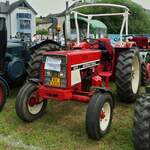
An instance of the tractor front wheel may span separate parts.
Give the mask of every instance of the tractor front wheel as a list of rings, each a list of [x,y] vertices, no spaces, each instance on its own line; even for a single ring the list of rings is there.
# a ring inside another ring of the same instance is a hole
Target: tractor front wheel
[[[47,100],[44,100],[40,102],[38,100],[37,93],[36,95],[37,86],[36,84],[27,82],[21,89],[18,94],[16,100],[16,112],[19,118],[24,121],[29,122],[31,122],[35,120],[41,116],[44,112],[47,105]]]
[[[119,99],[125,102],[134,102],[136,99],[139,91],[140,85],[140,78],[141,72],[140,59],[139,55],[138,50],[134,49],[131,49],[121,52],[120,53],[117,64],[116,71],[116,80],[117,92]]]
[[[133,128],[133,139],[135,150],[149,150],[150,148],[150,95],[144,95],[146,96],[141,96],[141,97],[137,99],[135,107],[134,121]]]
[[[112,96],[108,93],[95,93],[92,97],[89,103],[86,114],[86,130],[89,137],[93,139],[98,140],[106,134],[109,130],[111,125],[112,119],[113,107],[113,103]]]

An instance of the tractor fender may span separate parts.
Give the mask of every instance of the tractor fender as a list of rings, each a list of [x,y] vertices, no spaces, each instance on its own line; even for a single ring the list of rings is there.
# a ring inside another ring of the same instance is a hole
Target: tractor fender
[[[47,39],[47,40],[42,41],[30,47],[31,52],[33,50],[34,52],[34,50],[39,48],[44,45],[47,44],[51,43],[56,45],[60,47],[62,46],[57,42],[56,41]]]
[[[129,49],[133,47],[136,47],[136,42],[132,42],[129,41],[125,42],[118,42],[115,44],[115,48],[120,49],[118,48],[125,49]]]
[[[32,83],[33,83],[37,85],[40,83],[42,83],[42,81],[36,78],[31,78],[26,81]]]
[[[113,104],[113,109],[115,106],[115,98],[111,90],[109,89],[104,88],[106,87],[97,87],[95,93],[108,93],[112,96]]]
[[[10,88],[6,80],[1,76],[0,75],[0,80],[3,84],[5,86],[6,90],[5,93],[6,91],[6,97],[8,97],[10,92]]]

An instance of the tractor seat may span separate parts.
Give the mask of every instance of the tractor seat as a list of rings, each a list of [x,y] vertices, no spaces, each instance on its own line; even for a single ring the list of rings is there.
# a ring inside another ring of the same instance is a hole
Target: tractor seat
[[[106,77],[110,77],[112,74],[112,72],[108,71],[103,71],[105,72],[101,72],[100,71],[99,76]]]

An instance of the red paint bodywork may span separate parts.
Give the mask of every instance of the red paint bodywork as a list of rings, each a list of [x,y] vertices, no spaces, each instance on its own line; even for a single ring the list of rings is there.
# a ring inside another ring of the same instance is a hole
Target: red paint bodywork
[[[57,51],[51,52],[47,52],[42,55],[47,56],[52,56],[56,55],[61,56],[65,56],[67,60],[67,87],[65,88],[51,87],[40,83],[38,86],[37,94],[38,94],[39,99],[55,99],[60,101],[73,100],[79,101],[82,102],[88,102],[93,94],[94,93],[94,89],[88,90],[90,91],[85,91],[84,88],[86,83],[78,83],[72,86],[71,83],[71,68],[73,65],[77,65],[85,63],[94,62],[98,60],[99,64],[95,66],[89,67],[91,72],[91,86],[96,87],[105,87],[106,89],[110,89],[109,82],[110,79],[114,73],[115,69],[114,70],[115,66],[117,53],[112,47],[110,43],[110,40],[106,38],[101,38],[103,39],[96,39],[94,42],[90,43],[86,42],[82,42],[78,45],[73,44],[72,50]],[[88,69],[82,69],[84,70],[80,70],[80,74],[82,80],[85,78],[88,72]],[[42,79],[44,82],[44,62],[42,65]],[[105,84],[103,84],[103,79],[104,81]]]
[[[137,46],[135,41],[131,41],[127,42],[121,42],[123,43],[118,42],[115,44],[115,48],[120,48],[129,49],[133,47],[136,47]]]
[[[148,37],[138,36],[136,37],[132,37],[130,40],[130,41],[134,41],[136,43],[137,47],[139,47],[141,49],[148,49],[148,44],[149,46],[148,41]]]

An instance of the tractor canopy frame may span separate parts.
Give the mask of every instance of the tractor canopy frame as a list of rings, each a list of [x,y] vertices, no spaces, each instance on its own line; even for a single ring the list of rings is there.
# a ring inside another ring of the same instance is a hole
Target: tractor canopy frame
[[[87,30],[87,40],[90,36],[90,20],[94,17],[103,17],[107,16],[105,17],[112,16],[123,16],[122,27],[121,25],[120,34],[120,42],[121,44],[123,40],[122,36],[125,28],[125,35],[128,35],[128,22],[129,10],[126,6],[113,4],[107,4],[99,3],[101,4],[95,3],[97,4],[87,4],[75,7],[71,9],[66,12],[66,22],[69,22],[68,21],[68,16],[72,14],[74,15],[75,20],[75,24],[77,36],[77,44],[81,43],[80,42],[79,26],[78,21],[78,15],[85,17],[87,17],[88,21]],[[93,14],[87,14],[79,12],[79,9],[84,8],[90,8],[92,7],[111,7],[121,9],[119,8],[123,9],[123,12],[117,13],[118,12],[114,13],[105,13],[95,14],[97,13]],[[67,28],[68,30],[68,24],[66,23],[66,28],[67,26],[66,30]],[[70,31],[69,29],[68,32]],[[67,33],[66,35],[68,35]]]

